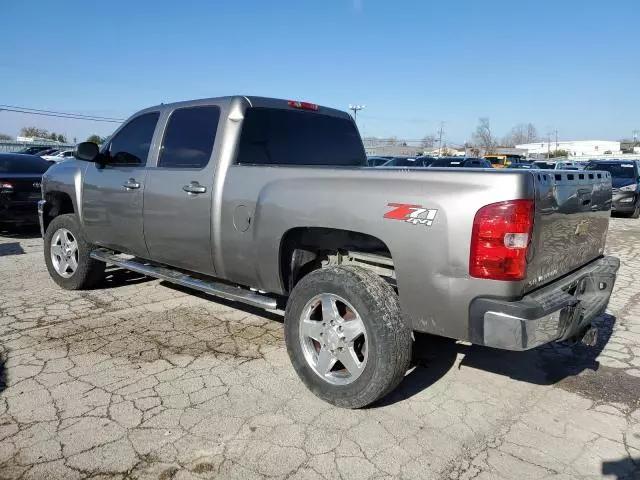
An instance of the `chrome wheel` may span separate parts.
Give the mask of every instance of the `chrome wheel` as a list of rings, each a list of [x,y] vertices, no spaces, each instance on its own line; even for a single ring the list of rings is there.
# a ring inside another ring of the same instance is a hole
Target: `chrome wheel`
[[[78,247],[77,240],[71,232],[65,228],[60,228],[53,234],[51,242],[51,258],[54,269],[62,278],[70,278],[74,274],[78,267]]]
[[[368,353],[367,335],[364,323],[354,307],[344,299],[334,294],[321,294],[314,297],[306,304],[300,320],[299,337],[305,359],[314,372],[327,382],[334,385],[346,385],[355,381],[362,373],[366,365]]]

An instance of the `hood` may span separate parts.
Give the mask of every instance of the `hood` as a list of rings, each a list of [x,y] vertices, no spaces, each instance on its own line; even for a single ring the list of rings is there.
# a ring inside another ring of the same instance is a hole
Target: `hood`
[[[615,188],[619,188],[636,183],[633,178],[613,177],[612,178],[612,187]]]

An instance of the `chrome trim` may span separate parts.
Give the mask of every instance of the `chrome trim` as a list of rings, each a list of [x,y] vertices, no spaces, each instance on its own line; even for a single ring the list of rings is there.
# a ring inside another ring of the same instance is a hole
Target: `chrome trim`
[[[561,309],[536,319],[528,320],[498,312],[489,311],[484,314],[484,345],[511,350],[525,350],[560,339],[562,333],[560,323]]]
[[[121,267],[128,270],[190,288],[229,300],[243,303],[267,310],[277,310],[277,302],[275,298],[265,296],[240,288],[210,280],[198,279],[176,270],[166,267],[146,264],[136,259],[127,259],[120,257],[114,252],[102,249],[91,252],[91,258]]]
[[[44,221],[44,214],[45,204],[47,203],[46,200],[39,200],[37,203],[37,208],[41,235],[44,239],[45,234]]]

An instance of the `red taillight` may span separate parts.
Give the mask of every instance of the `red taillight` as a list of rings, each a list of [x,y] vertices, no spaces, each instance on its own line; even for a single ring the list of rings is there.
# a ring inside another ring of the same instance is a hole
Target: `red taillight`
[[[287,102],[290,107],[306,110],[310,110],[315,111],[319,110],[319,106],[318,105],[307,102],[291,101],[291,100]]]
[[[530,241],[533,224],[534,202],[530,200],[513,200],[488,205],[481,208],[475,215],[472,232],[469,273],[472,277],[497,280],[522,280],[526,278],[527,263],[526,258],[528,246]]]

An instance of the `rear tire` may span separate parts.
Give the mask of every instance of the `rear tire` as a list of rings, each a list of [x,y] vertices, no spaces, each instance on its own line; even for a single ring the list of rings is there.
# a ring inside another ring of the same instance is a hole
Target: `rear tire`
[[[635,210],[629,216],[629,218],[637,219],[640,218],[640,197],[636,199]]]
[[[359,408],[367,406],[389,394],[402,380],[410,364],[412,345],[411,331],[402,315],[398,297],[393,288],[378,275],[359,267],[348,266],[323,268],[310,273],[300,280],[289,297],[285,315],[285,340],[291,361],[299,377],[316,396],[336,406],[347,408]]]
[[[70,290],[79,290],[92,288],[104,279],[105,263],[91,258],[90,256],[93,246],[85,240],[82,230],[75,214],[65,214],[55,217],[49,224],[45,233],[44,242],[44,253],[46,266],[52,279],[62,288]]]

